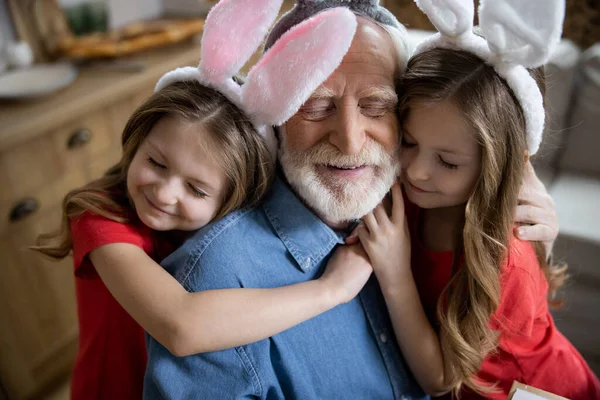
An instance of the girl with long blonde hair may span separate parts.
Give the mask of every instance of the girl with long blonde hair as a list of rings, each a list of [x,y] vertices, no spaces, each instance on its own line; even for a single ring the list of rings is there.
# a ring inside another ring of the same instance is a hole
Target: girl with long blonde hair
[[[431,395],[440,396],[450,392],[457,397],[506,399],[514,380],[575,400],[600,399],[600,383],[576,349],[556,328],[548,307],[555,292],[565,279],[566,267],[549,266],[542,243],[521,241],[516,237],[515,211],[525,169],[530,167],[528,157],[538,149],[543,127],[543,69],[528,70],[520,65],[499,63],[502,54],[494,53],[495,46],[470,32],[473,14],[457,14],[454,20],[439,21],[443,16],[429,0],[417,1],[441,32],[418,48],[398,86],[400,96],[402,188],[397,184],[393,189],[391,217],[381,205],[366,216],[357,233],[369,256],[385,297],[400,347],[418,382]],[[480,19],[483,29],[492,16],[486,13],[489,2],[481,2]],[[507,19],[497,19],[487,39],[491,41]],[[468,6],[468,1],[445,1],[453,4],[455,10]],[[529,10],[516,10],[515,15],[527,20]],[[514,6],[501,0],[494,0],[494,5]],[[514,43],[508,31],[503,43]],[[557,2],[547,2],[543,6],[553,8]]]

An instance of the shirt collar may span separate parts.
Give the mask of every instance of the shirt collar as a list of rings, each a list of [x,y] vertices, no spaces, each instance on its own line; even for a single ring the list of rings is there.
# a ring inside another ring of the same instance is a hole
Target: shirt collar
[[[337,244],[343,244],[345,235],[335,232],[302,203],[300,199],[294,194],[286,183],[278,175],[275,179],[269,196],[262,206],[268,219],[279,237],[295,260],[302,271],[307,272],[319,265]]]

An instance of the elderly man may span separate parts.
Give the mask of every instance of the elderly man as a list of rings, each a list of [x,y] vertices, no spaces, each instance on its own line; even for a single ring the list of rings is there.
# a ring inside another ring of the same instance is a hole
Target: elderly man
[[[191,291],[233,287],[276,287],[314,279],[321,275],[326,262],[336,247],[343,244],[352,223],[377,205],[389,190],[397,175],[398,125],[396,114],[395,80],[402,72],[408,55],[402,40],[402,28],[388,12],[376,5],[377,1],[340,1],[340,5],[350,6],[360,18],[351,47],[339,67],[290,120],[279,129],[279,175],[267,200],[255,209],[235,212],[199,232],[165,262],[165,266]],[[354,299],[271,338],[228,350],[177,358],[150,337],[149,344],[149,361],[145,382],[145,399],[175,398],[221,399],[244,398],[279,399],[418,399],[426,397],[413,379],[398,349],[384,302],[375,279],[371,278]],[[319,4],[336,2],[314,2],[312,7],[298,6],[278,22],[267,42],[268,46],[294,24],[319,11]],[[358,244],[340,248],[359,259],[366,258]]]

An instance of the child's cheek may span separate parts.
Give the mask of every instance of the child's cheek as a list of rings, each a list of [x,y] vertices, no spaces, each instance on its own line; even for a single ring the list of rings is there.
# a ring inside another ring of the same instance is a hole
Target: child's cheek
[[[157,183],[159,179],[158,175],[153,170],[152,168],[142,167],[137,170],[134,178],[137,185],[142,186]]]

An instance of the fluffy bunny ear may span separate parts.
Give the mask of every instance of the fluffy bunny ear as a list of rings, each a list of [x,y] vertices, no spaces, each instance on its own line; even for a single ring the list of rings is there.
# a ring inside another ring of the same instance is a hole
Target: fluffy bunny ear
[[[467,32],[471,32],[473,27],[474,13],[474,5],[473,0],[415,0],[417,5],[429,18],[438,31],[444,36],[451,37],[457,37]],[[520,0],[524,2],[529,0]]]
[[[297,25],[282,36],[269,50],[250,72],[247,80],[242,89],[242,98],[248,112],[255,118],[264,123],[277,126],[282,124],[295,114],[317,87],[329,77],[339,65],[351,45],[357,26],[356,16],[346,8],[338,7],[321,12]]]
[[[207,17],[203,32],[201,46],[201,56],[199,68],[204,78],[213,84],[217,85],[236,74],[257,49],[260,45],[267,33],[269,28],[277,16],[283,0],[222,0],[211,9]]]
[[[565,10],[565,0],[481,0],[479,12],[479,20],[482,32],[489,44],[490,50],[500,56],[503,61],[519,64],[529,68],[537,67],[545,63],[560,40]]]

